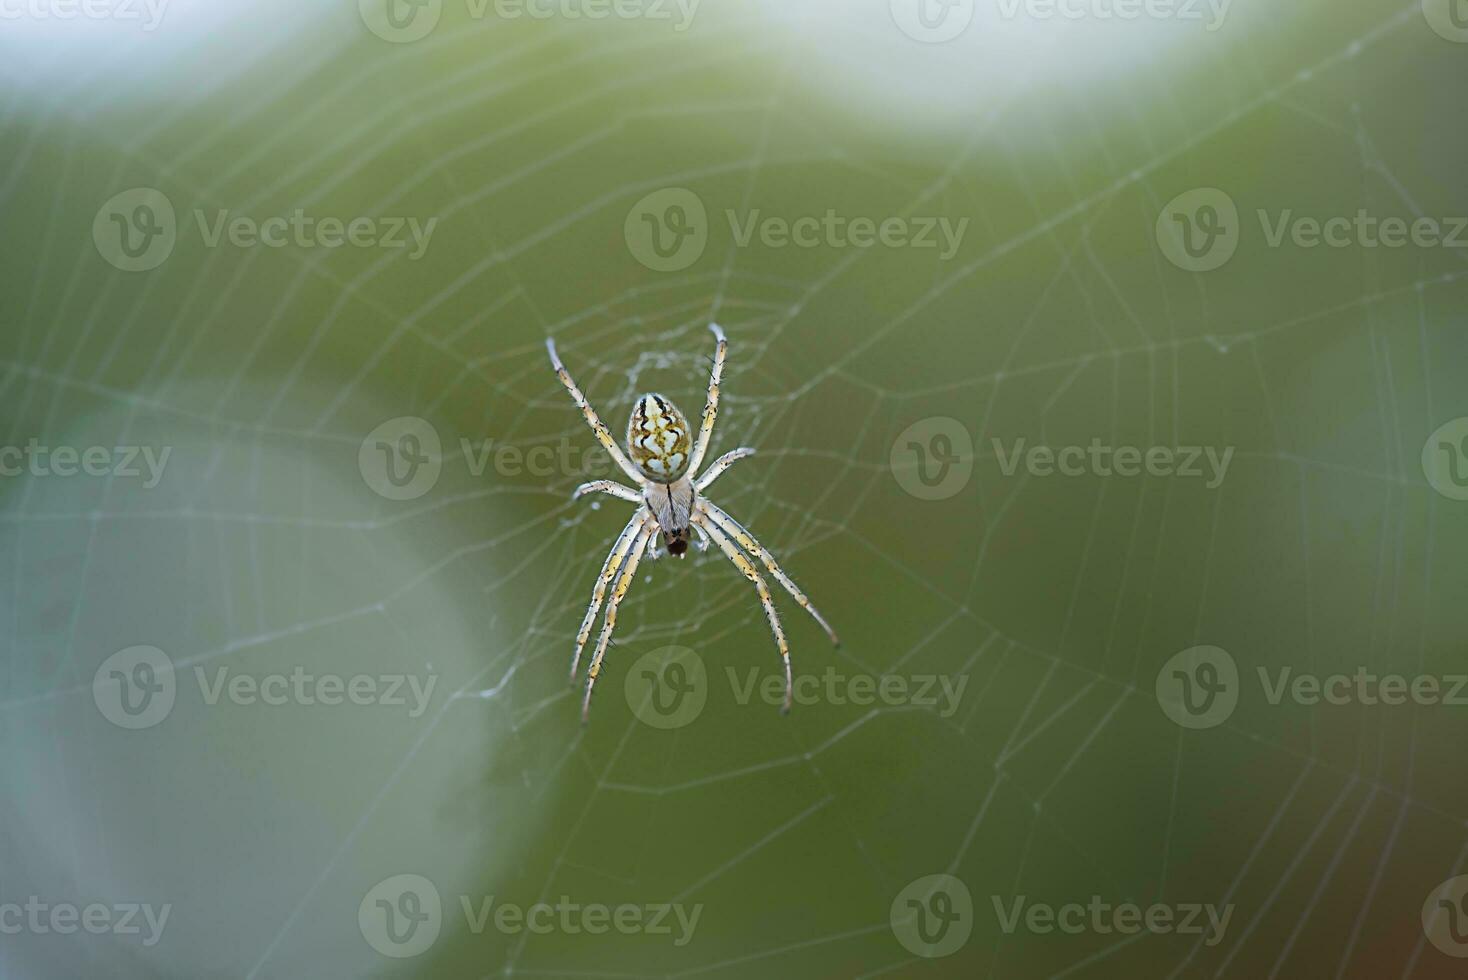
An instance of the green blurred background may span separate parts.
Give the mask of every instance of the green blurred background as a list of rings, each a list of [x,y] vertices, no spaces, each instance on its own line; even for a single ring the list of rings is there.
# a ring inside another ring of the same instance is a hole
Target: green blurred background
[[[4,643],[0,903],[169,904],[163,936],[0,934],[0,965],[12,977],[1455,977],[1464,967],[1424,931],[1423,904],[1468,867],[1465,706],[1269,703],[1257,673],[1449,675],[1463,670],[1466,504],[1421,462],[1430,434],[1468,413],[1468,251],[1446,247],[1271,247],[1256,216],[1468,216],[1467,52],[1446,4],[1235,1],[1215,31],[1184,19],[1048,18],[981,3],[963,34],[940,44],[905,35],[886,0],[787,4],[706,0],[690,19],[519,17],[452,3],[395,9],[423,38],[394,37],[370,2],[176,4],[152,30],[21,17],[0,24],[1,442],[169,449],[163,479],[21,474],[0,479],[0,643]],[[759,697],[742,704],[726,670],[780,673],[756,593],[717,552],[643,564],[628,596],[586,728],[565,676],[577,624],[627,504],[569,500],[594,444],[544,356],[548,334],[615,433],[639,391],[660,390],[696,414],[707,377],[713,319],[728,331],[731,352],[714,452],[756,446],[710,493],[772,549],[846,639],[837,652],[797,606],[778,595],[798,674],[943,679],[965,685],[955,708],[810,699],[785,718]],[[316,217],[436,220],[428,249],[208,246],[194,215],[268,218],[301,209]],[[207,703],[194,673],[434,677],[425,711],[386,704]],[[968,221],[958,248],[739,245],[727,211],[739,215]],[[1004,930],[1000,914],[1025,903],[1231,904],[1225,936]],[[1041,445],[1231,448],[1226,479],[1005,471],[1017,439]],[[462,911],[493,902],[699,907],[694,935],[474,929]],[[93,684],[108,657],[141,644],[170,657],[178,692],[166,719],[134,731],[108,722]],[[1172,201],[1200,187],[1221,190],[1238,209],[1236,253],[1210,272],[1180,269],[1155,231]],[[1205,644],[1237,664],[1236,708],[1213,728],[1173,724],[1156,691],[1173,656]],[[442,442],[439,479],[403,501],[376,492],[371,432],[397,417],[422,418]],[[167,256],[147,272],[117,269],[104,246],[115,194],[150,187],[178,216]],[[674,729],[647,725],[636,692],[644,655],[689,648],[705,667],[704,709]],[[443,904],[436,939],[413,956],[371,940],[379,884],[404,874],[429,880]],[[643,201],[676,187],[705,208],[703,250],[667,272],[640,262]],[[960,879],[970,896],[948,956],[903,944],[903,889],[934,873]],[[462,444],[563,454],[540,472],[492,461],[477,475]],[[941,494],[924,492],[914,442],[958,471]]]

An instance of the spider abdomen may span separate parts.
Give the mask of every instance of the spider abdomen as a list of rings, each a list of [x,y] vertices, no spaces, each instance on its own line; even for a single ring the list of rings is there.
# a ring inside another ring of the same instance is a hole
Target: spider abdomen
[[[686,418],[672,402],[655,392],[639,397],[629,419],[627,441],[630,458],[645,477],[658,483],[669,484],[676,482],[688,469],[691,446],[691,431]]]

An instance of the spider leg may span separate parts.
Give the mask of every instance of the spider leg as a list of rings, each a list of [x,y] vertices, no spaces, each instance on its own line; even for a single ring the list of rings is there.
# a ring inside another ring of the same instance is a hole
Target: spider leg
[[[695,488],[701,492],[714,482],[719,476],[738,460],[755,454],[755,449],[747,447],[742,447],[727,453],[715,460],[703,474],[699,476],[695,482]]]
[[[570,671],[570,683],[575,683],[582,653],[587,642],[596,616],[600,610],[608,586],[617,573],[639,534],[651,517],[646,508],[639,508],[617,538],[603,565],[595,586],[592,599],[578,631],[575,651]]]
[[[707,393],[707,399],[698,436],[688,462],[688,473],[697,473],[707,452],[717,415],[721,378],[727,353],[727,340],[721,328],[716,324],[710,324],[710,330],[714,333],[716,340],[716,350]]]
[[[798,604],[808,612],[827,633],[833,644],[839,647],[840,643],[836,633],[804,594],[780,567],[775,560],[746,529],[720,508],[705,498],[700,498],[699,504],[707,513],[710,519],[737,542],[747,552],[762,562],[771,575],[779,582]]]
[[[693,523],[700,524],[711,539],[754,585],[766,614],[782,658],[785,675],[785,695],[781,714],[789,713],[793,703],[793,679],[788,644],[768,587],[763,578],[751,562],[719,529],[715,524],[702,513],[696,511],[692,517]]]
[[[561,362],[552,339],[547,338],[546,344],[552,364],[561,382],[571,395],[600,443],[607,451],[614,462],[640,487],[645,480],[627,458],[584,395]]]
[[[711,545],[711,541],[704,529],[698,524],[695,523],[691,525],[699,540],[701,552],[706,552]]]
[[[604,493],[630,502],[639,503],[643,501],[642,493],[611,480],[599,480],[582,484],[576,488],[572,499],[574,500],[591,493]]]
[[[647,542],[657,530],[656,522],[644,524],[627,556],[624,569],[607,604],[605,619],[596,650],[589,668],[588,677],[582,708],[582,721],[584,725],[589,717],[589,705],[596,680],[614,629],[620,603],[630,587]]]

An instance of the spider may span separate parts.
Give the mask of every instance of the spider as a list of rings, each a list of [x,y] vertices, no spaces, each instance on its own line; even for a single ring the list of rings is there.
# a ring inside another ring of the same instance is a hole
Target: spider
[[[611,548],[595,584],[591,601],[578,632],[570,674],[571,684],[577,680],[579,664],[595,619],[610,588],[604,623],[588,672],[582,707],[583,725],[589,716],[590,699],[615,626],[618,608],[631,584],[644,552],[656,558],[656,534],[669,554],[683,558],[687,552],[692,529],[706,551],[711,541],[756,588],[783,662],[786,686],[781,714],[788,713],[793,703],[793,681],[787,640],[766,581],[754,564],[758,561],[839,646],[837,634],[766,549],[745,528],[703,495],[710,485],[736,461],[754,454],[752,448],[738,448],[721,456],[700,474],[699,469],[708,450],[717,414],[721,377],[727,353],[727,339],[718,324],[709,324],[717,343],[700,429],[694,441],[686,417],[668,398],[656,393],[642,394],[636,401],[629,420],[625,455],[562,363],[551,338],[546,343],[552,365],[597,438],[634,486],[630,487],[609,479],[590,482],[577,487],[572,499],[601,492],[638,506]]]

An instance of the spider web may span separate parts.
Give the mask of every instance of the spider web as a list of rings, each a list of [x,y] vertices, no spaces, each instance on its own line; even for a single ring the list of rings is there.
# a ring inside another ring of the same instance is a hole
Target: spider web
[[[170,929],[155,949],[117,937],[20,936],[0,951],[7,975],[228,976],[1452,976],[1454,965],[1425,942],[1418,916],[1429,890],[1468,867],[1459,719],[1450,708],[1314,709],[1247,698],[1219,729],[1185,732],[1158,711],[1152,679],[1172,654],[1202,642],[1230,650],[1241,670],[1452,672],[1461,659],[1461,511],[1426,486],[1416,459],[1427,432],[1462,414],[1462,258],[1455,253],[1265,250],[1255,237],[1223,271],[1188,277],[1165,263],[1151,235],[1162,204],[1192,186],[1225,186],[1250,210],[1464,214],[1455,105],[1465,51],[1429,31],[1416,4],[1306,5],[1308,27],[1146,61],[1119,83],[1134,99],[1056,88],[1036,71],[970,113],[956,138],[873,137],[859,116],[802,84],[808,51],[752,8],[705,9],[687,37],[625,25],[446,23],[419,44],[384,46],[345,9],[286,31],[219,29],[183,63],[205,85],[166,101],[128,101],[107,87],[133,51],[40,90],[9,66],[0,193],[7,221],[2,375],[10,444],[170,446],[171,470],[152,491],[123,479],[10,479],[3,500],[7,828],[0,899],[171,903]],[[586,730],[563,673],[593,578],[628,508],[568,497],[587,472],[473,474],[459,440],[515,449],[593,445],[544,358],[547,334],[615,433],[638,392],[657,389],[696,414],[707,375],[711,319],[731,335],[724,399],[712,453],[756,446],[710,495],[765,542],[848,640],[840,651],[779,596],[797,673],[966,677],[957,712],[893,705],[737,703],[724,669],[779,672],[764,617],[749,585],[715,552],[644,564],[627,599]],[[205,248],[186,234],[161,270],[129,277],[102,264],[85,233],[101,200],[140,184],[160,188],[180,210],[439,217],[429,253]],[[719,235],[691,269],[658,275],[635,263],[621,236],[629,207],[662,187],[689,187],[710,207],[784,214],[971,215],[972,230],[952,262],[925,251],[739,249]],[[989,440],[1236,447],[1232,476],[1215,492],[1182,481],[1004,476]],[[191,671],[290,672],[407,673],[438,678],[428,711],[200,703]],[[1095,893],[1111,901],[1233,903],[1231,930],[1216,947],[1188,935],[1005,935],[989,899],[1083,903]],[[703,905],[697,935],[681,948],[662,936],[468,932],[457,898]],[[178,704],[156,729],[124,733],[97,716],[91,676],[111,653],[141,643],[167,651],[181,676]],[[428,876],[445,899],[444,933],[422,958],[392,962],[365,944],[354,915],[373,884],[401,872]],[[888,460],[897,433],[934,415],[962,419],[979,449],[972,484],[954,499],[922,502],[901,491]],[[922,961],[894,940],[888,908],[908,882],[939,871],[959,876],[974,894],[974,935],[951,959]],[[357,471],[362,438],[394,415],[428,419],[446,446],[442,477],[424,497],[395,503],[372,493]],[[687,728],[657,732],[637,720],[621,685],[638,656],[673,644],[695,649],[710,670],[709,705]]]

